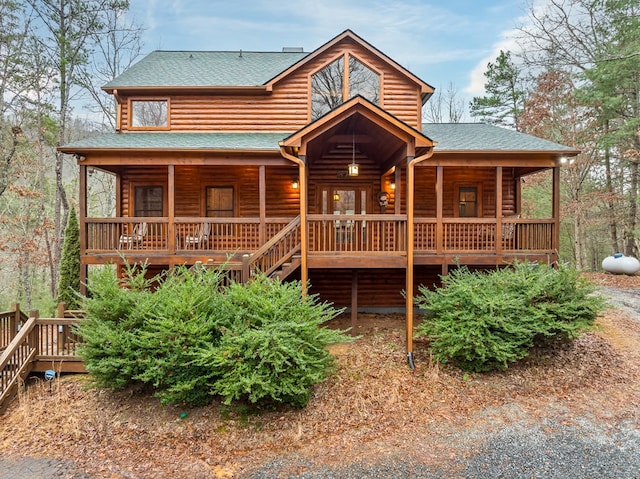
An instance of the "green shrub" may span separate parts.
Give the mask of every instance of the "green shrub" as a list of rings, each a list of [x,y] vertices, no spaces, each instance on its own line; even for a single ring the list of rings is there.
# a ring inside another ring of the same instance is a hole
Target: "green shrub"
[[[223,396],[227,404],[236,399],[247,399],[252,402],[266,400],[291,404],[302,407],[310,400],[312,386],[326,378],[332,364],[332,358],[327,349],[327,345],[350,340],[340,332],[322,327],[323,323],[335,317],[339,312],[325,303],[318,303],[315,296],[302,297],[301,284],[273,281],[263,276],[257,276],[248,285],[232,284],[227,293],[227,308],[229,320],[219,346],[200,358],[199,365],[210,365],[222,375],[213,386],[213,392]]]
[[[556,339],[571,339],[590,328],[598,315],[605,307],[604,299],[597,295],[593,295],[594,287],[581,278],[576,270],[564,265],[554,268],[549,266],[526,263],[515,263],[510,267],[488,272],[472,272],[464,267],[458,268],[442,278],[442,287],[432,291],[422,286],[416,302],[426,313],[426,318],[416,329],[416,337],[425,336],[429,338],[431,351],[435,359],[451,361],[463,369],[474,371],[486,371],[506,368],[508,364],[526,357],[535,343]]]
[[[84,303],[88,318],[77,329],[85,341],[80,353],[97,386],[118,388],[139,382],[153,387],[162,403],[205,404],[215,395],[221,395],[227,403],[237,399],[247,399],[252,402],[267,400],[302,406],[309,400],[313,385],[325,379],[331,370],[332,360],[326,348],[327,344],[350,340],[342,333],[321,326],[341,312],[318,302],[315,296],[303,297],[300,282],[283,283],[258,275],[247,285],[233,283],[225,288],[221,269],[180,267],[147,282],[144,269],[129,268],[122,286],[111,269],[105,268],[90,278],[90,296]],[[155,284],[154,292],[149,286]]]

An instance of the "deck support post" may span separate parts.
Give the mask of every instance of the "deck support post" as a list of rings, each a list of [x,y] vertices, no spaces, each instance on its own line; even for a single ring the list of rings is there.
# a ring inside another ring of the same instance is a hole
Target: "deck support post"
[[[427,153],[418,157],[412,156],[415,151],[415,144],[411,143],[407,145],[407,175],[406,179],[407,189],[407,243],[406,248],[407,252],[406,267],[405,309],[406,321],[406,343],[407,359],[410,367],[414,370],[415,366],[413,359],[413,326],[414,306],[413,302],[414,290],[414,239],[415,233],[414,214],[414,201],[415,179],[414,170],[416,165],[421,162],[430,158],[434,153],[433,147],[429,148]]]
[[[354,269],[352,272],[352,283],[351,306],[351,335],[355,335],[357,326],[358,306],[358,270]]]

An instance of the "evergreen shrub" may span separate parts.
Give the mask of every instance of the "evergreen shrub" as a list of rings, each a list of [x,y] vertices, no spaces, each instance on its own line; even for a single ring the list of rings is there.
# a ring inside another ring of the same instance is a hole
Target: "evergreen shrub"
[[[599,314],[607,306],[601,296],[593,294],[595,288],[579,275],[578,271],[566,265],[560,265],[556,268],[543,264],[515,263],[508,267],[489,272],[473,272],[464,267],[457,268],[442,278],[442,287],[430,290],[424,286],[420,287],[416,302],[425,313],[425,319],[416,329],[416,337],[428,337],[432,356],[439,361],[450,361],[464,370],[480,372],[507,368],[508,364],[518,361],[527,356],[534,345],[557,339],[572,339],[590,328]]]
[[[205,404],[218,395],[228,404],[235,400],[266,401],[304,406],[311,396],[313,385],[326,379],[332,368],[332,358],[326,349],[329,344],[351,340],[342,332],[326,328],[322,324],[341,313],[312,295],[304,296],[300,282],[283,283],[258,274],[246,285],[235,283],[225,285],[222,269],[178,267],[147,282],[144,268],[128,267],[126,277],[119,281],[112,268],[103,268],[89,279],[89,296],[83,304],[88,316],[77,329],[85,342],[80,352],[96,386],[118,388],[139,383],[152,387],[162,403]]]

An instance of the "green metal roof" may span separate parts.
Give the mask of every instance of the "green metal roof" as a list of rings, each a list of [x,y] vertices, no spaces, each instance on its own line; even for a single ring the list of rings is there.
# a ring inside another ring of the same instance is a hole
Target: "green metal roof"
[[[484,123],[435,123],[423,125],[422,133],[437,142],[436,151],[528,151],[551,152],[565,151],[569,154],[578,152],[573,148],[512,130]]]
[[[261,86],[308,55],[308,52],[264,52],[226,51],[162,51],[158,50],[151,53],[104,86],[103,89],[146,87],[202,87]]]
[[[82,151],[91,149],[144,150],[152,149],[157,150],[163,149],[190,150],[279,150],[279,141],[286,137],[287,133],[206,133],[137,132],[133,133],[112,133],[89,137],[60,147],[64,151]]]

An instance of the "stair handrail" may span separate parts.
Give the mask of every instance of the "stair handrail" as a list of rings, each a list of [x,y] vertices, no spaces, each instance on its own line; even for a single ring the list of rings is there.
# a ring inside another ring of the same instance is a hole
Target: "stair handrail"
[[[28,319],[22,326],[20,330],[0,356],[0,406],[7,396],[25,368],[30,364],[37,353],[37,347],[33,342],[32,333],[36,325],[37,319],[37,315]],[[20,350],[24,345],[31,346],[31,350],[21,358],[21,362],[14,364],[15,368],[11,371],[4,371],[10,361]]]
[[[244,281],[248,280],[253,270],[256,263],[272,251],[273,248],[281,243],[300,227],[300,217],[299,215],[251,255],[243,259],[243,273]],[[300,251],[301,246],[299,240],[293,247],[285,252],[267,268],[261,269],[262,273],[269,275],[290,258],[297,252]]]

